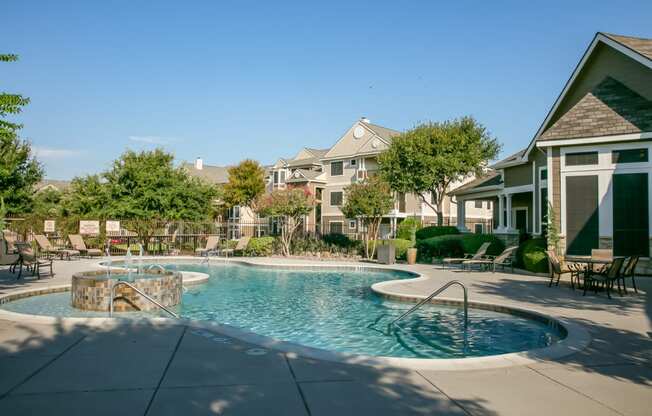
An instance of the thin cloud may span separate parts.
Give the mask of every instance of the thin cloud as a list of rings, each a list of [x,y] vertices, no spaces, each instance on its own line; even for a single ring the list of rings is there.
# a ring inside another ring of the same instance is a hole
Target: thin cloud
[[[155,136],[129,136],[129,140],[136,142],[150,144],[159,144],[161,145],[168,144],[175,141],[177,139],[167,137]]]
[[[36,157],[43,159],[62,159],[79,156],[84,153],[82,150],[75,149],[53,148],[44,147],[36,146],[32,146],[32,150]]]

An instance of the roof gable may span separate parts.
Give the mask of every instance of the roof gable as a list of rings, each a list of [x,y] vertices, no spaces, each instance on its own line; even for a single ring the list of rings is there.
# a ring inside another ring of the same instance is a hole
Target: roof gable
[[[635,133],[652,130],[652,101],[646,99],[611,77],[607,77],[589,92],[576,104],[540,136],[539,140],[553,140]]]
[[[652,39],[647,39],[643,38],[618,35],[607,33],[602,33],[607,37],[615,41],[637,53],[644,57],[652,60]]]
[[[378,152],[385,149],[391,141],[392,137],[400,134],[400,132],[380,126],[361,121],[356,121],[336,143],[323,157],[325,159],[331,159],[350,156],[360,153]],[[378,144],[376,149],[371,146],[373,139],[377,140],[379,144],[384,144],[383,149]],[[357,130],[363,133],[360,137],[356,137],[353,133]]]

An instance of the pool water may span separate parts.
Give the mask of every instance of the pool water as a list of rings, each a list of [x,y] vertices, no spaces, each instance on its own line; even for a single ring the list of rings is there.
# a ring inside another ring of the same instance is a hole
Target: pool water
[[[168,269],[209,273],[211,277],[207,283],[189,287],[176,311],[184,318],[228,324],[259,334],[312,347],[341,352],[369,355],[420,358],[455,358],[492,355],[546,347],[563,337],[559,329],[541,322],[503,313],[470,308],[468,330],[464,330],[463,308],[435,305],[426,305],[402,321],[399,328],[387,333],[387,324],[411,307],[413,303],[388,300],[373,293],[369,287],[376,282],[414,277],[406,273],[385,271],[355,271],[272,269],[231,264],[225,265],[171,264]],[[69,304],[71,296],[67,293],[58,293],[22,299],[4,304],[3,308],[17,312],[61,316],[107,316],[101,313],[92,313],[75,310]]]

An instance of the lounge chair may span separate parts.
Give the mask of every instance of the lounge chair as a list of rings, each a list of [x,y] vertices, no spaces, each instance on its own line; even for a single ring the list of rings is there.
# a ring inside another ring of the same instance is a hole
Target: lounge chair
[[[461,264],[465,261],[470,260],[478,260],[482,259],[485,255],[487,250],[491,244],[490,242],[485,242],[480,246],[475,254],[467,254],[463,257],[457,258],[444,258],[442,261],[444,270],[447,264],[455,264],[453,263]]]
[[[31,246],[24,246],[20,248],[20,257],[18,262],[19,272],[18,276],[16,280],[20,279],[22,275],[23,266],[40,280],[42,274],[41,269],[45,267],[49,267],[49,276],[54,277],[53,266],[53,261],[51,258],[47,259],[38,259]]]
[[[208,236],[205,247],[203,248],[198,248],[195,250],[195,254],[201,256],[208,256],[210,253],[215,252],[217,246],[219,242],[219,236],[215,236],[211,235],[212,236]]]
[[[39,248],[39,253],[43,253],[46,257],[59,256],[62,260],[65,256],[69,261],[72,256],[79,256],[80,252],[76,250],[62,249],[57,248],[53,246],[47,238],[43,235],[35,235],[34,237],[37,244]]]
[[[98,249],[91,248],[91,249],[87,248],[82,236],[79,234],[71,234],[67,236],[74,250],[79,251],[82,256],[95,257],[103,255],[102,250]]]
[[[597,294],[598,285],[602,284],[607,292],[608,298],[611,298],[610,292],[614,282],[618,282],[621,277],[621,270],[625,259],[622,257],[617,257],[607,266],[604,273],[588,273],[585,279],[583,296],[584,296],[589,288],[593,288],[595,293]],[[620,295],[620,289],[620,285],[618,288]]]
[[[222,254],[226,256],[228,256],[228,254],[235,255],[235,253],[239,252],[241,253],[247,248],[250,238],[248,235],[237,240],[237,245],[233,248],[227,248],[219,250],[218,254]]]
[[[7,252],[12,253],[17,253],[18,249],[17,244],[20,244],[20,241],[18,239],[18,235],[16,232],[9,230],[3,230],[2,235],[7,244]]]
[[[579,287],[579,269],[569,267],[569,266],[561,261],[556,254],[554,250],[547,250],[546,253],[548,259],[550,279],[549,288],[554,282],[556,276],[557,279],[556,286],[558,286],[562,275],[569,274],[570,276],[571,287],[575,290],[575,279]]]
[[[513,246],[505,249],[500,255],[496,256],[487,256],[487,258],[474,260],[474,259],[462,261],[462,267],[468,266],[477,265],[483,268],[492,268],[492,271],[495,272],[497,266],[501,266],[504,272],[505,267],[511,267],[511,271],[513,272],[514,266],[514,254],[518,247],[519,246]]]

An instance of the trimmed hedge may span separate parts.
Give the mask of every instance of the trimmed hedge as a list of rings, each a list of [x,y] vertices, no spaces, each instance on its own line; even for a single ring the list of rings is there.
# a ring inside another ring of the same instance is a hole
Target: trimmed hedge
[[[467,253],[474,254],[484,242],[491,242],[486,255],[499,255],[505,248],[504,243],[492,234],[459,234],[455,235],[445,235],[421,240],[417,242],[418,254],[420,258],[426,260],[434,258],[451,257],[460,257]]]
[[[452,226],[431,226],[422,228],[416,232],[416,240],[423,240],[435,237],[446,235],[453,235],[460,234],[459,228]]]
[[[401,223],[398,224],[396,233],[398,239],[411,240],[412,238],[412,230],[414,227],[417,233],[422,228],[422,224],[420,220],[414,217],[409,217],[404,219]]]
[[[381,245],[389,242],[394,245],[395,249],[395,258],[401,260],[406,260],[407,249],[412,247],[412,242],[407,239],[391,239],[389,240],[374,240],[370,241],[370,248],[371,248],[380,241]],[[364,248],[361,249],[364,250]],[[376,253],[377,256],[377,250]]]
[[[520,245],[517,251],[516,256],[517,265],[524,268],[529,271],[537,273],[548,273],[548,265],[547,256],[545,252],[547,248],[546,240],[542,238],[533,239],[527,240]]]
[[[269,256],[273,254],[274,246],[276,238],[267,236],[269,237],[264,237],[252,238],[250,239],[244,252],[248,256]]]

